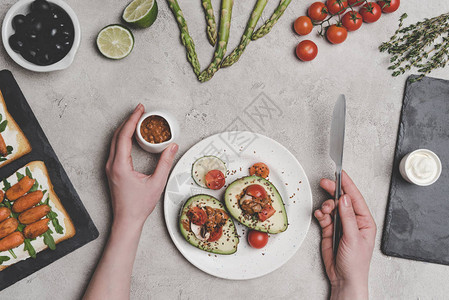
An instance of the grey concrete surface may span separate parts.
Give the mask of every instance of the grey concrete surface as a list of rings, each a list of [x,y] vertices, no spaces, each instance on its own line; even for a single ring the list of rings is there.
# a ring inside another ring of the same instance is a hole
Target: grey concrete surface
[[[224,130],[259,94],[264,93],[283,110],[282,116],[269,119],[263,129],[248,121],[251,129],[278,140],[296,156],[306,170],[312,185],[315,208],[327,197],[318,187],[319,178],[333,175],[333,165],[328,155],[328,133],[332,109],[338,93],[346,93],[348,104],[347,139],[345,147],[345,167],[365,195],[378,226],[378,233],[370,274],[370,294],[373,299],[444,299],[448,293],[449,267],[388,257],[381,253],[380,245],[404,85],[406,77],[392,78],[387,68],[389,58],[377,50],[378,45],[389,38],[396,28],[399,16],[404,12],[409,13],[408,23],[449,11],[449,1],[403,1],[398,12],[384,16],[376,24],[364,25],[357,33],[351,33],[344,44],[333,46],[314,35],[310,36],[319,46],[319,56],[312,62],[302,63],[294,56],[294,48],[301,39],[291,31],[292,22],[314,1],[293,1],[283,17],[268,36],[250,44],[239,62],[231,68],[219,71],[209,83],[199,84],[186,60],[175,21],[165,1],[159,0],[159,17],[150,29],[134,31],[136,44],[133,53],[123,61],[111,61],[101,57],[94,46],[96,34],[103,26],[117,22],[127,1],[86,1],[66,0],[78,15],[82,28],[82,43],[73,65],[65,71],[43,74],[29,72],[16,65],[0,46],[0,68],[12,71],[85,205],[101,233],[98,239],[1,292],[0,299],[80,299],[91,276],[106,240],[111,220],[111,211],[104,171],[104,165],[112,132],[139,101],[148,107],[170,110],[179,121],[183,130],[179,143],[181,155],[202,138]],[[262,299],[326,299],[329,289],[319,253],[320,233],[317,223],[313,222],[306,238],[296,255],[280,269],[262,278],[241,282],[228,281],[212,277],[195,268],[177,251],[166,231],[161,201],[146,223],[142,236],[133,273],[131,299]],[[206,39],[203,14],[199,2],[180,0],[203,67],[208,63],[213,52]],[[236,1],[231,31],[230,49],[237,45],[254,1]],[[153,170],[158,157],[144,152],[136,144],[132,150],[136,169],[147,172]],[[0,17],[4,15],[15,0],[1,0]],[[449,69],[435,71],[431,76],[449,79]],[[265,20],[278,1],[274,1],[266,7]],[[217,10],[220,1],[213,1]]]

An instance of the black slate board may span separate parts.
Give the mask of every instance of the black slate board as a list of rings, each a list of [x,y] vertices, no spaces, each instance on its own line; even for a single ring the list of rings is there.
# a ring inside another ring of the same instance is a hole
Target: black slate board
[[[449,81],[427,77],[413,84],[407,81],[405,92],[392,173],[389,201],[387,209],[382,244],[382,251],[387,255],[416,260],[449,265],[449,124]],[[429,187],[420,187],[406,182],[399,173],[399,163],[403,156],[410,152],[420,148],[426,148],[436,153],[442,162],[442,173],[438,181]]]
[[[56,250],[47,249],[37,254],[36,259],[30,258],[15,264],[0,272],[0,291],[5,288],[26,277],[49,264],[80,247],[97,238],[99,233],[68,177],[30,107],[10,71],[4,70],[0,72],[0,87],[7,106],[8,110],[28,139],[32,147],[32,151],[28,154],[0,168],[0,178],[4,178],[14,174],[15,171],[31,161],[39,160],[43,161],[47,167],[51,181],[54,186],[55,191],[72,220],[76,230],[75,236],[56,245]]]

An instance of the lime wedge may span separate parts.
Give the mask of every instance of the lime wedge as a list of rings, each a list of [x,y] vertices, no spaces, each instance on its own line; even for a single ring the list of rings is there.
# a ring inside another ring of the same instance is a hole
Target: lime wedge
[[[158,10],[156,0],[134,0],[126,7],[124,11],[122,16],[123,20],[129,24],[142,28],[146,28],[151,26],[157,18]]]
[[[105,57],[112,59],[121,59],[129,55],[133,49],[134,43],[134,39],[133,35],[130,30],[121,25],[115,24],[107,26],[100,31],[97,37],[96,43],[99,50]]]

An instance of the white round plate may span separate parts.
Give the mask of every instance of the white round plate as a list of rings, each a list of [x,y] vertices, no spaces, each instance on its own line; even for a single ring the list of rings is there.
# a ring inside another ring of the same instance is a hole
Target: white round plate
[[[166,224],[170,235],[175,245],[187,260],[200,269],[214,276],[227,279],[240,280],[256,278],[267,274],[282,266],[296,253],[304,239],[310,226],[312,210],[312,198],[311,189],[306,175],[301,165],[296,159],[284,146],[269,138],[259,134],[243,131],[235,131],[217,134],[202,140],[186,152],[175,166],[168,181],[164,201],[164,212]],[[248,229],[234,220],[240,239],[237,252],[231,255],[222,255],[205,252],[189,244],[180,233],[179,224],[179,216],[182,206],[189,197],[198,194],[209,194],[222,201],[225,187],[218,191],[202,188],[195,184],[191,176],[191,168],[194,161],[205,155],[214,155],[221,158],[226,164],[229,171],[226,180],[227,185],[240,177],[249,176],[248,170],[251,165],[257,162],[265,162],[270,169],[269,180],[277,187],[284,201],[289,223],[288,229],[282,233],[270,235],[268,245],[262,249],[255,249],[250,247],[247,241],[247,235]]]

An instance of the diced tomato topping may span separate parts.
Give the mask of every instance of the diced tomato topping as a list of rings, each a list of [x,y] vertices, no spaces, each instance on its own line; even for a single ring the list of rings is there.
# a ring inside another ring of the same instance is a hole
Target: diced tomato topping
[[[210,233],[210,238],[209,236],[208,242],[213,242],[219,240],[223,234],[223,227],[218,227],[220,228],[216,229]]]
[[[259,162],[250,167],[249,171],[250,175],[256,175],[261,177],[266,178],[269,176],[269,170],[268,166],[265,163]]]
[[[203,225],[206,221],[207,219],[207,215],[205,211],[203,209],[196,206],[191,208],[190,208],[188,212],[187,211],[187,216],[192,223],[199,226]]]
[[[212,170],[208,172],[205,177],[207,187],[213,190],[218,190],[222,188],[225,184],[225,175],[219,170]]]
[[[246,190],[246,194],[253,197],[258,198],[263,198],[263,199],[267,198],[267,193],[263,186],[257,184],[253,184],[253,185],[248,186]]]
[[[276,211],[271,205],[267,205],[263,207],[262,211],[258,213],[259,220],[263,222],[272,216],[273,216]]]

